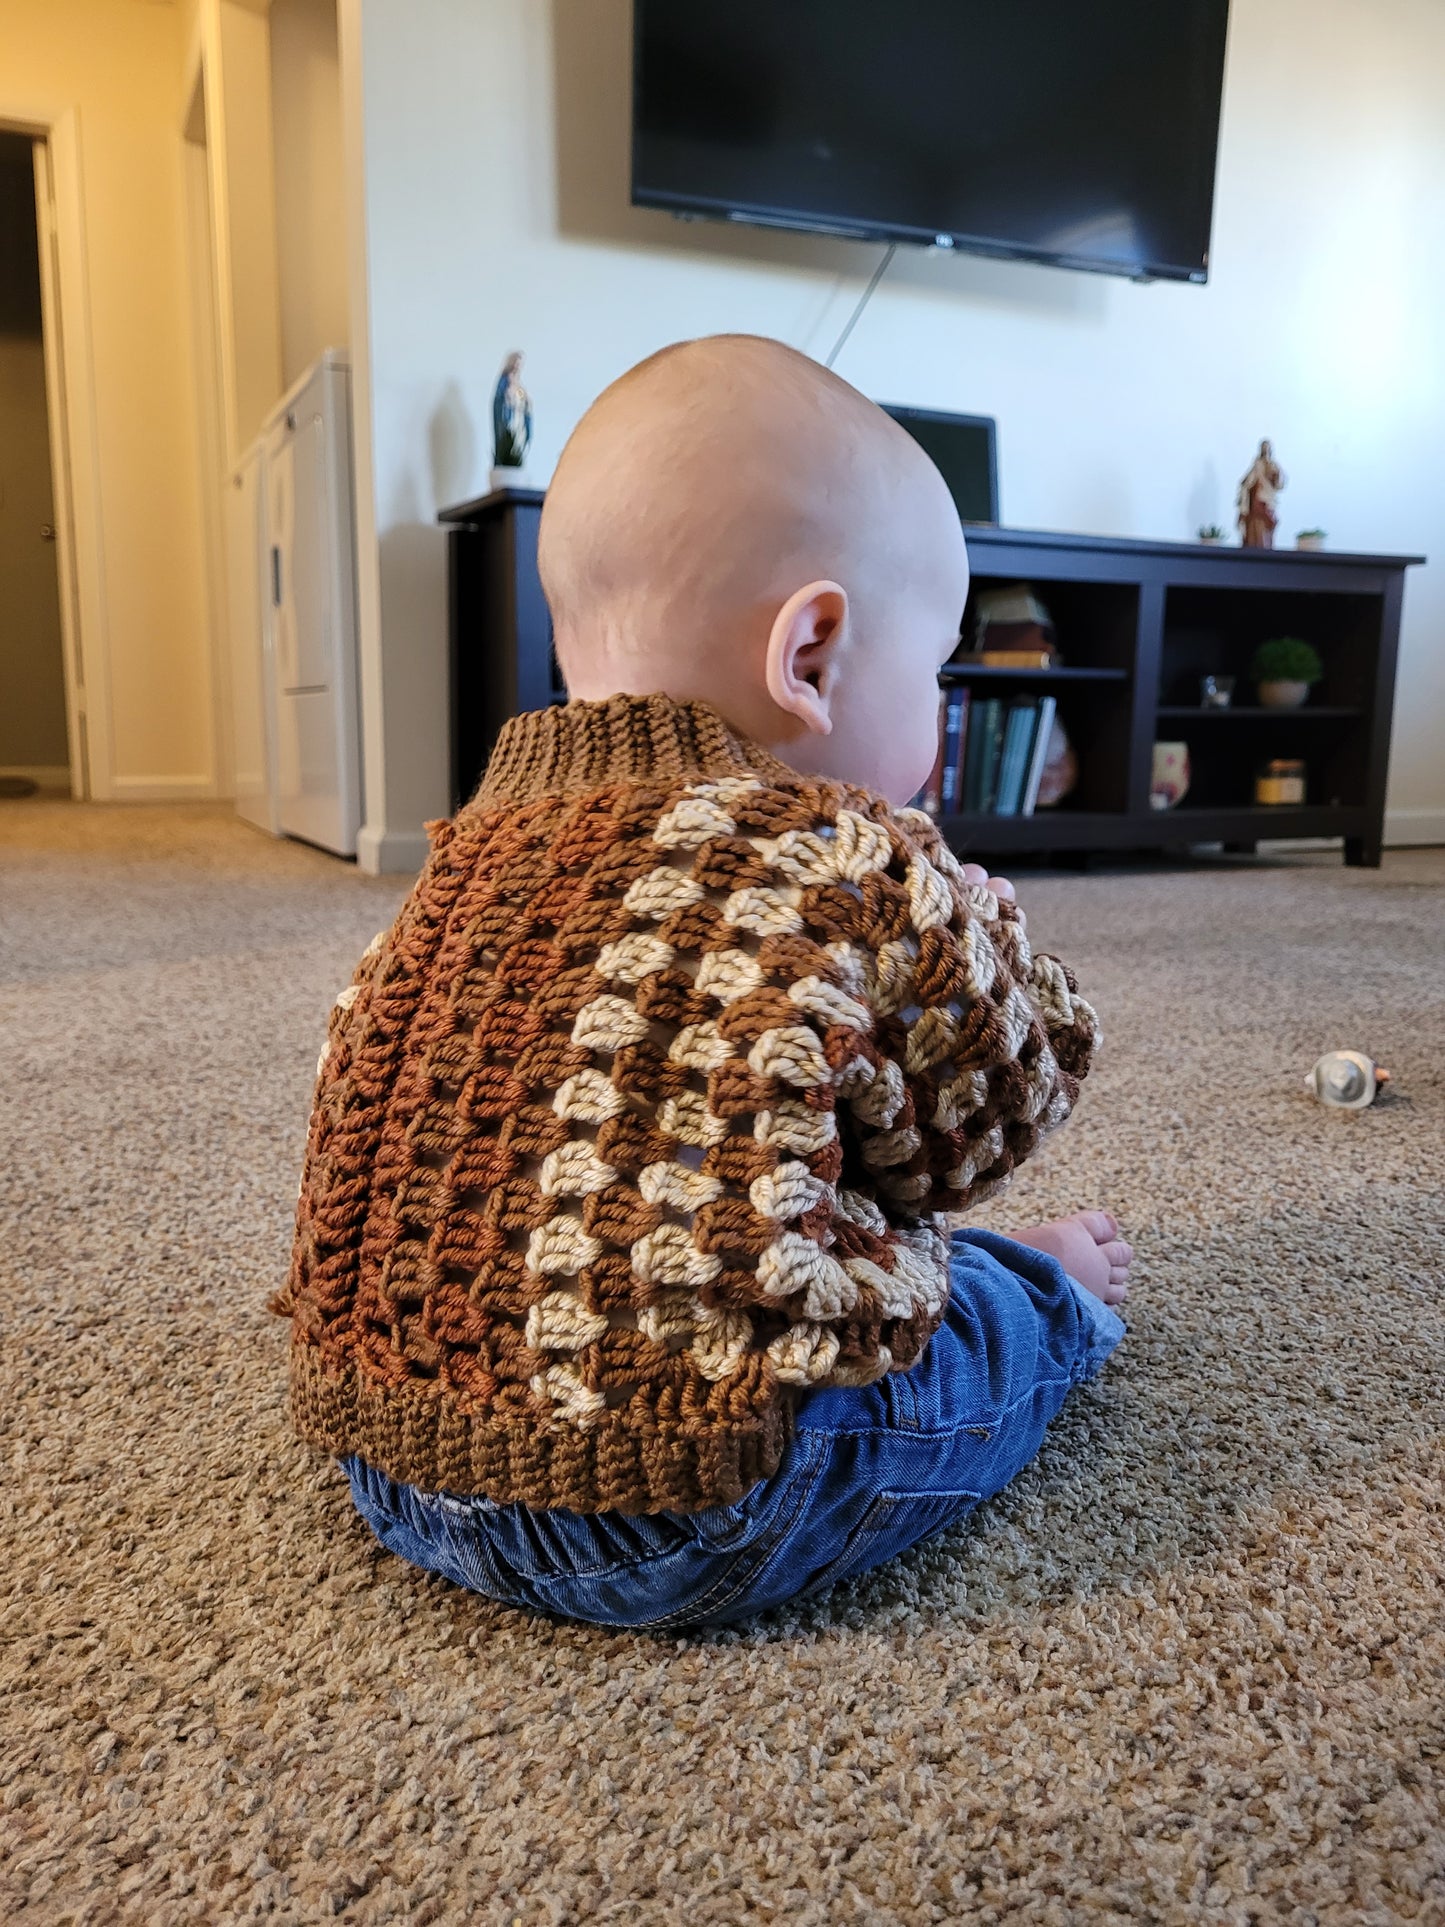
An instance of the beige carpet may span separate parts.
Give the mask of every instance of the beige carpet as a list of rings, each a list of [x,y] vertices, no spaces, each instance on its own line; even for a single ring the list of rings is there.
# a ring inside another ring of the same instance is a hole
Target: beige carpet
[[[421,1577],[372,1547],[333,1470],[288,1438],[283,1419],[284,1328],[262,1309],[284,1263],[312,1071],[329,1001],[400,892],[204,809],[97,811],[44,802],[0,805],[4,1182],[0,1743],[0,1918],[38,1921],[672,1922],[1445,1922],[1445,1533],[1440,1432],[1445,1393],[1445,852],[1394,855],[1377,875],[1327,861],[1040,879],[1024,886],[1036,936],[1067,954],[1102,1007],[1107,1048],[1077,1117],[993,1216],[1001,1226],[1102,1199],[1118,1207],[1141,1250],[1130,1337],[1099,1385],[1075,1397],[1035,1465],[975,1522],[832,1598],[732,1635],[661,1641],[533,1621]],[[1398,1098],[1358,1118],[1321,1113],[1300,1088],[1315,1053],[1335,1043],[1371,1048],[1396,1070]]]

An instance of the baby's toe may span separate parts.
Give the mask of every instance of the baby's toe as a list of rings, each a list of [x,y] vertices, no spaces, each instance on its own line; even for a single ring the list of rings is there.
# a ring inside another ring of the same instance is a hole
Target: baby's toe
[[[1119,1227],[1118,1221],[1106,1210],[1097,1209],[1079,1212],[1076,1216],[1077,1221],[1083,1226],[1100,1246],[1105,1246],[1118,1239]]]
[[[1133,1260],[1133,1247],[1127,1242],[1117,1238],[1101,1246],[1102,1251],[1110,1266],[1112,1272],[1116,1271],[1123,1273],[1127,1271]]]

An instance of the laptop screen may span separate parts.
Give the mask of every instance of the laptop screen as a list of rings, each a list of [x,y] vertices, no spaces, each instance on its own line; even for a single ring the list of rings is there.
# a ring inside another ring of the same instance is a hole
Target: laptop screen
[[[962,522],[996,524],[999,519],[996,459],[996,426],[993,418],[955,415],[883,403],[885,411],[915,438],[938,467],[953,496]]]

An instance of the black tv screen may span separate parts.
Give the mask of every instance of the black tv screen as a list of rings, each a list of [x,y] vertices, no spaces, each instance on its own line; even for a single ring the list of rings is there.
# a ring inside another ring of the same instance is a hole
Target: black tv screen
[[[946,246],[1136,276],[1206,280],[1228,0],[635,0],[633,202],[752,223]]]

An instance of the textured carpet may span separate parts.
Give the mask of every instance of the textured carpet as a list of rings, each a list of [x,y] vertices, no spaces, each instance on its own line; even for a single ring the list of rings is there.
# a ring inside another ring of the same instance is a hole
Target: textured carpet
[[[311,1079],[329,1001],[401,892],[203,809],[101,811],[41,801],[0,805],[3,1046],[0,1412],[0,1917],[31,1922],[319,1920],[442,1922],[1445,1922],[1445,1572],[1441,1424],[1445,1393],[1445,852],[1392,855],[1378,875],[1320,860],[1024,881],[1035,938],[1066,953],[1101,1006],[1107,1046],[1077,1116],[990,1216],[1001,1227],[1099,1200],[1116,1206],[1140,1247],[1129,1337],[1099,1384],[1075,1396],[1032,1469],[973,1522],[830,1598],[728,1635],[659,1641],[530,1620],[421,1577],[375,1548],[349,1510],[338,1474],[289,1438],[283,1419],[284,1328],[262,1308],[284,1265]],[[1322,1113],[1300,1087],[1317,1052],[1357,1043],[1395,1069],[1397,1097],[1358,1117]]]

